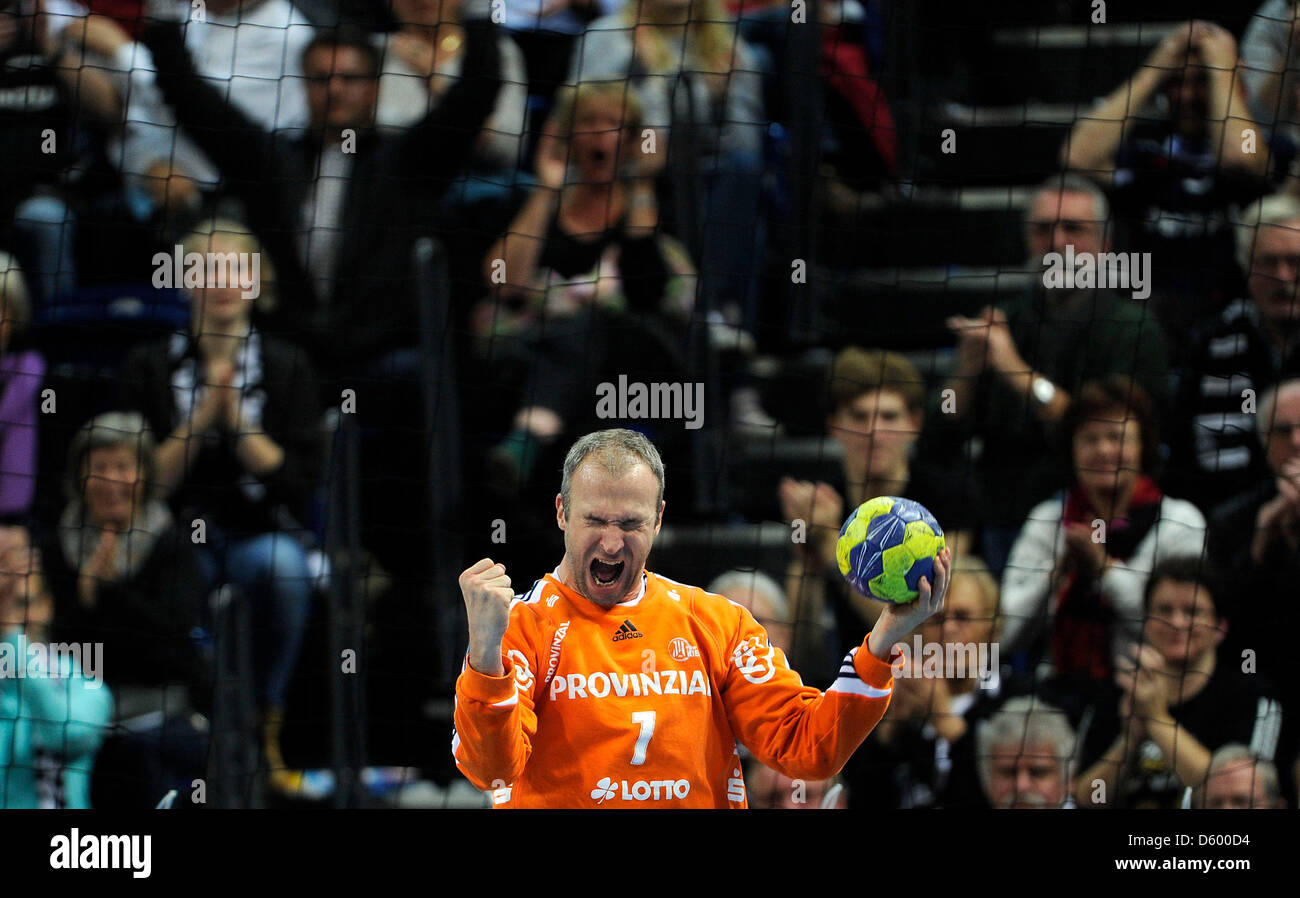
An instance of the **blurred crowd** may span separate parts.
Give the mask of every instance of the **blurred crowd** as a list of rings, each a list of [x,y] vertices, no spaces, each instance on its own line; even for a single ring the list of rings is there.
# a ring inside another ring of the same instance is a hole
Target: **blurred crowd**
[[[559,554],[551,508],[560,458],[576,436],[609,423],[594,398],[600,383],[706,384],[705,428],[662,417],[621,420],[653,438],[674,473],[665,520],[723,530],[759,520],[705,498],[720,466],[746,455],[779,459],[812,413],[816,462],[753,475],[742,489],[802,535],[756,567],[664,569],[746,604],[808,683],[825,684],[880,611],[839,576],[835,539],[847,514],[873,495],[907,495],[933,511],[958,559],[946,610],[917,633],[943,660],[910,659],[886,718],[835,781],[803,784],[757,766],[747,774],[752,805],[792,807],[1294,807],[1300,770],[1296,676],[1287,669],[1300,571],[1300,83],[1295,79],[1300,13],[1288,0],[1266,0],[1240,34],[1214,21],[1164,22],[1141,64],[1070,126],[1053,176],[1023,191],[1024,278],[984,308],[946,308],[943,346],[850,345],[831,320],[810,347],[781,332],[806,259],[790,258],[810,208],[827,228],[851,229],[916,186],[892,91],[889,0],[822,0],[806,22],[787,5],[706,0],[209,0],[0,0],[0,660],[32,642],[103,645],[104,688],[86,689],[81,668],[0,676],[0,807],[146,807],[208,774],[219,615],[232,594],[249,609],[245,647],[259,761],[269,792],[292,799],[307,780],[283,738],[337,551],[329,536],[338,477],[354,477],[369,653],[406,700],[372,704],[380,716],[420,715],[423,701],[451,695],[431,669],[457,667],[458,610],[441,587],[487,544],[515,570],[544,572]],[[1130,280],[1053,284],[1042,274],[1054,253]],[[768,398],[764,372],[808,369],[795,414]],[[355,468],[337,465],[336,436],[353,415],[360,445]],[[986,670],[952,668],[965,647],[997,647]],[[793,78],[816,89],[807,109],[788,88]]]

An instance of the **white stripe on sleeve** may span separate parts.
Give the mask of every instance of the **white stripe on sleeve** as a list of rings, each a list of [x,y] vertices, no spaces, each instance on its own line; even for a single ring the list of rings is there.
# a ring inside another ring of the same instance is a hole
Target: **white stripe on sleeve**
[[[860,695],[872,698],[881,698],[890,696],[893,690],[879,689],[868,684],[856,677],[852,678],[841,676],[825,691]]]

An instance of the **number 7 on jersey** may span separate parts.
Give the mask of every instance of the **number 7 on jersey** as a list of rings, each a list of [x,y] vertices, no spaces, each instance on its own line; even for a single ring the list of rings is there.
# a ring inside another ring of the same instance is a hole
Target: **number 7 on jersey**
[[[642,711],[632,713],[632,722],[640,724],[640,732],[635,745],[633,756],[630,763],[634,765],[644,765],[646,758],[648,744],[653,734],[656,723],[656,711]]]

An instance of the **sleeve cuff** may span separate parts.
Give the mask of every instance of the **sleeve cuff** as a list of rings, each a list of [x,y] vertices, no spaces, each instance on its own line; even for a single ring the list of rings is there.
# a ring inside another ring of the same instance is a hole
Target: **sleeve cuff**
[[[901,663],[904,657],[897,644],[891,647],[891,655],[889,661],[882,660],[873,655],[868,648],[869,635],[864,639],[859,649],[854,655],[854,667],[859,677],[870,686],[883,690],[892,689],[895,666]]]
[[[462,697],[492,705],[507,701],[516,695],[514,668],[510,661],[503,657],[502,662],[506,671],[499,677],[490,676],[475,670],[466,662],[457,685],[457,691]]]

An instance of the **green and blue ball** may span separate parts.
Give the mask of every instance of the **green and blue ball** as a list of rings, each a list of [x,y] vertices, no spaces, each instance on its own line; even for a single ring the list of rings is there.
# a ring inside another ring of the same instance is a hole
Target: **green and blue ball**
[[[926,576],[933,585],[933,562],[945,545],[943,532],[934,516],[920,503],[901,497],[884,496],[871,499],[859,506],[844,523],[835,547],[839,570],[853,588],[864,596],[891,603],[908,603],[917,599],[919,579]]]

